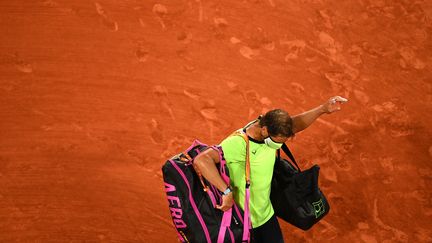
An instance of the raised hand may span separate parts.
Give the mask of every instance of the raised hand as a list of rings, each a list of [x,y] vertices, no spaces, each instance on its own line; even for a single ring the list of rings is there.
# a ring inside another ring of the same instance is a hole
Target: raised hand
[[[325,113],[329,114],[333,112],[341,110],[341,104],[345,103],[349,100],[340,96],[333,96],[335,97],[331,97],[328,101],[323,104],[323,109]]]

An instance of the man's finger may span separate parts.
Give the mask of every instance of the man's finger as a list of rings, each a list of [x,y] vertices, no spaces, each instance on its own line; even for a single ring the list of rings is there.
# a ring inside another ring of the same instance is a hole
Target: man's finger
[[[229,207],[221,205],[220,206],[218,205],[215,207],[220,210],[225,211],[229,209]]]
[[[340,96],[336,96],[338,97],[335,97],[335,100],[342,102],[346,102],[349,100]]]

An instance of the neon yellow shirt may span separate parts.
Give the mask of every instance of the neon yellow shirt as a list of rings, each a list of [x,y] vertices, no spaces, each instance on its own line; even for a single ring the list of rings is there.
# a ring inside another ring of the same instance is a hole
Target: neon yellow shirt
[[[251,183],[250,188],[250,211],[252,226],[254,228],[258,227],[264,224],[273,216],[274,212],[270,199],[271,184],[275,160],[275,156],[276,150],[271,148],[264,144],[264,142],[253,141],[249,137],[250,155],[250,170],[251,168],[250,179]],[[226,137],[220,144],[223,150],[225,161],[226,159],[234,195],[235,202],[244,210],[245,184],[245,177],[246,143],[244,139],[238,135]]]

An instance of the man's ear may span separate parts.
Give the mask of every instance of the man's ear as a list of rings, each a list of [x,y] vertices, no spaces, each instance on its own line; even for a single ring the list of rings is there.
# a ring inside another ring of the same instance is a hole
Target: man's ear
[[[268,130],[267,126],[262,126],[261,129],[261,134],[263,138],[268,137],[269,136],[268,131]]]

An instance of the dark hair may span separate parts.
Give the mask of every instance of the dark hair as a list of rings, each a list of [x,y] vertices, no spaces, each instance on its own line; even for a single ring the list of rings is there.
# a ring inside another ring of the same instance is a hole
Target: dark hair
[[[269,135],[272,136],[283,136],[290,137],[294,135],[293,130],[292,132],[293,126],[293,124],[292,119],[289,114],[285,111],[281,109],[275,109],[269,111],[265,114],[259,119],[259,124],[261,127],[266,126],[268,130]]]

